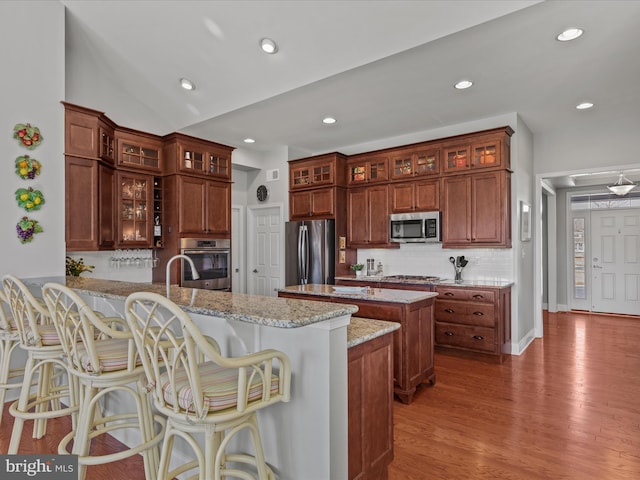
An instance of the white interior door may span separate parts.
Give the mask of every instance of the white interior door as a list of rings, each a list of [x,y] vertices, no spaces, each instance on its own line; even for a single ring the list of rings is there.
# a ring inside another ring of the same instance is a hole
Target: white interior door
[[[283,285],[283,262],[281,253],[283,248],[283,224],[280,206],[264,208],[253,208],[250,212],[251,229],[248,233],[248,249],[250,256],[248,263],[248,293],[256,295],[277,296],[276,290]]]
[[[613,210],[592,210],[591,215],[591,229],[592,247],[591,251],[592,289],[592,311],[601,312],[640,315],[640,210]]]

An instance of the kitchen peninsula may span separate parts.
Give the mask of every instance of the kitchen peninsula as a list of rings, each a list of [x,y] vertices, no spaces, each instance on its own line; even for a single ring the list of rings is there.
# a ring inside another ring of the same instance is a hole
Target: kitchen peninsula
[[[169,298],[190,314],[195,324],[206,334],[216,338],[225,356],[238,356],[273,347],[287,354],[292,365],[291,402],[272,406],[258,414],[265,456],[280,480],[346,480],[348,469],[348,408],[347,367],[348,327],[351,315],[358,310],[354,305],[255,296],[171,286]],[[82,296],[92,308],[107,315],[123,315],[125,298],[131,293],[142,291],[166,295],[165,285],[141,283],[133,283],[77,277],[25,278],[25,283],[40,297],[42,285],[51,281],[65,284]],[[117,411],[120,403],[115,397],[106,402],[105,409]],[[351,332],[350,345],[358,343],[357,332]],[[126,444],[130,439],[118,438]]]
[[[286,287],[278,292],[279,297],[317,300],[326,302],[347,303],[358,307],[357,316],[400,323],[401,329],[394,331],[394,393],[404,403],[410,404],[418,386],[426,380],[435,384],[434,357],[434,299],[439,294],[432,292],[363,287],[352,290],[347,287],[319,284],[308,284]]]

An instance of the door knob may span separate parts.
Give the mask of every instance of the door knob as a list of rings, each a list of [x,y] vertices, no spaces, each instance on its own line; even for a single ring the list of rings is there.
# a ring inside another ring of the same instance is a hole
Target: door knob
[[[253,273],[258,273],[258,271],[259,270],[255,269],[254,268]]]

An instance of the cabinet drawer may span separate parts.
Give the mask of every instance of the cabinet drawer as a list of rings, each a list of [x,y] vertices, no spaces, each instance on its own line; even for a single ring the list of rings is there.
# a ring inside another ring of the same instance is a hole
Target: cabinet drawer
[[[470,302],[460,302],[441,300],[437,299],[435,303],[435,320],[451,323],[492,327],[492,329],[495,325],[495,308],[493,304]]]
[[[451,288],[445,287],[437,287],[436,290],[439,294],[439,299],[461,300],[479,302],[484,302],[495,303],[495,292],[490,290],[476,290],[452,287]]]
[[[464,349],[495,353],[496,349],[495,332],[492,328],[469,326],[458,325],[440,322],[436,322],[435,329],[435,345],[448,346]]]

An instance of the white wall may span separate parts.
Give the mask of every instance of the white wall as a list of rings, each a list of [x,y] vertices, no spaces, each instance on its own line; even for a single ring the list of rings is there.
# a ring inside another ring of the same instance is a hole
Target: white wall
[[[525,123],[518,117],[515,136],[512,141],[512,167],[514,171],[512,178],[512,242],[513,264],[515,284],[512,290],[512,353],[521,353],[535,337],[535,321],[533,309],[534,303],[534,242],[536,226],[533,222],[533,212],[529,213],[532,223],[531,240],[525,242],[521,240],[520,229],[521,219],[520,202],[524,202],[534,208],[534,197],[533,188],[534,184],[533,165],[533,136]]]
[[[58,1],[31,1],[25,9],[25,2],[17,1],[0,1],[0,62],[3,72],[0,76],[0,92],[2,111],[0,118],[0,148],[3,154],[0,177],[0,248],[2,255],[0,274],[11,273],[21,277],[64,274],[65,243],[64,232],[64,111],[60,101],[64,99],[65,32],[64,8]],[[22,147],[12,137],[14,124],[27,122],[38,127],[43,135],[43,143],[31,151]],[[18,207],[14,194],[16,189],[29,187],[43,191],[46,203],[39,211],[28,212]],[[33,180],[23,180],[13,172],[15,157],[25,154],[40,161],[42,165],[41,174]],[[24,215],[37,220],[45,231],[36,235],[31,243],[22,245],[16,235],[15,225]]]

